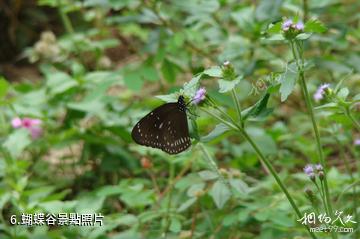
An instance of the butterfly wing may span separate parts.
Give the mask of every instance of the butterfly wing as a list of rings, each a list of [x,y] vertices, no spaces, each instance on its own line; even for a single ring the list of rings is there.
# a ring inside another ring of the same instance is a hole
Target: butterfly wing
[[[166,118],[164,123],[166,128],[163,132],[162,136],[163,144],[162,150],[170,154],[177,154],[185,150],[190,147],[191,143],[188,128],[187,117],[185,112],[178,109],[172,113]]]
[[[155,109],[140,120],[134,127],[132,131],[132,137],[136,143],[142,145],[160,149],[170,154],[177,154],[187,149],[190,145],[190,140],[186,115],[186,112],[181,110],[178,106],[178,103],[167,103]]]

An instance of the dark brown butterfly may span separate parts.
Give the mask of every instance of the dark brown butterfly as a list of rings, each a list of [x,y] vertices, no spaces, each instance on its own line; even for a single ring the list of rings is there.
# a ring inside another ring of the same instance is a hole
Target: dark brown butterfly
[[[163,104],[152,111],[144,117],[136,124],[132,130],[132,137],[135,142],[141,145],[147,146],[160,149],[170,154],[177,154],[189,148],[191,144],[188,127],[186,111],[187,107],[183,96],[179,96],[177,102]]]

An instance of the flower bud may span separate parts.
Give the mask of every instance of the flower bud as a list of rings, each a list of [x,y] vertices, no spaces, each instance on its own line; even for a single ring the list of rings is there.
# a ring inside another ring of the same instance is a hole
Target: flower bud
[[[322,181],[324,179],[325,175],[323,171],[320,171],[318,174],[320,180]]]
[[[236,78],[236,74],[235,70],[233,66],[230,62],[231,61],[225,61],[222,65],[222,75],[223,79],[227,80],[231,80],[230,81],[235,79]]]
[[[313,192],[310,188],[306,188],[305,191],[306,195],[309,197],[313,197],[314,196]]]

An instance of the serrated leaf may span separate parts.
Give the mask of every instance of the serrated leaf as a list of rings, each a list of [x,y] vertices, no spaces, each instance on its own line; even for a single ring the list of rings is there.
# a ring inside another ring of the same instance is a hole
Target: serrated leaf
[[[208,142],[216,138],[226,132],[230,130],[229,127],[222,123],[221,123],[217,125],[216,125],[214,129],[207,135],[201,138],[201,141],[204,142]]]
[[[348,88],[344,87],[345,88],[341,88],[337,94],[337,96],[343,99],[343,100],[347,100],[346,99],[349,94],[349,92]]]
[[[208,69],[204,70],[204,72],[203,73],[207,75],[212,77],[216,77],[218,78],[222,77],[222,70],[219,66],[215,66],[213,67],[212,67]]]
[[[323,23],[316,19],[312,19],[307,22],[306,23],[304,28],[305,32],[322,33],[326,31],[327,29],[323,24]]]
[[[230,91],[235,88],[238,83],[239,83],[241,78],[239,77],[231,81],[220,79],[218,80],[219,88],[219,92],[221,93],[225,93]]]
[[[182,212],[189,208],[190,207],[197,201],[197,197],[193,197],[189,199],[182,204],[180,206],[177,210],[177,212]]]
[[[105,199],[105,197],[104,196],[86,195],[88,196],[83,196],[82,198],[78,200],[76,207],[76,212],[81,213],[94,213],[100,210],[101,209]]]
[[[176,102],[178,98],[179,94],[178,96],[178,93],[171,93],[173,94],[163,95],[159,95],[155,96],[155,97],[160,99],[166,102]]]
[[[360,100],[360,94],[358,94],[354,96],[353,99],[355,101],[356,101]]]
[[[272,35],[270,37],[264,38],[261,40],[268,41],[284,41],[285,39],[283,35],[281,34],[276,34]]]
[[[169,229],[171,231],[175,233],[176,233],[180,232],[181,228],[181,223],[177,218],[173,217],[171,219],[171,223]]]
[[[294,89],[296,84],[297,74],[297,73],[290,70],[290,66],[288,66],[286,72],[281,75],[280,78],[280,87],[281,101],[284,102],[292,92]]]
[[[209,193],[210,195],[213,199],[217,207],[217,208],[221,209],[230,198],[231,194],[231,193],[227,186],[223,184],[220,180],[216,181]]]
[[[340,80],[336,85],[334,89],[335,93],[337,93],[345,80],[347,80],[349,77],[350,76],[352,75],[353,71],[352,69],[350,72],[340,79]]]
[[[239,179],[233,179],[229,180],[230,185],[236,190],[242,194],[246,194],[245,195],[249,193],[249,188],[247,184],[243,181]]]
[[[193,97],[195,95],[196,91],[198,88],[200,80],[203,75],[202,73],[195,76],[188,82],[184,83],[183,88],[183,94],[189,97]]]
[[[187,195],[190,197],[195,197],[197,192],[201,191],[205,188],[205,184],[203,183],[199,183],[191,185],[189,189],[187,191]]]
[[[243,121],[247,120],[247,118],[252,117],[256,117],[266,110],[269,110],[265,107],[267,107],[267,104],[270,97],[270,93],[266,93],[259,101],[252,106],[246,109],[241,112]]]
[[[201,178],[206,181],[216,179],[218,178],[218,174],[212,171],[208,170],[203,170],[205,171],[202,171],[198,173]]]
[[[311,37],[312,34],[310,33],[302,33],[298,34],[295,38],[298,40],[305,40]]]
[[[19,156],[23,151],[31,142],[28,130],[24,129],[17,129],[12,134],[11,133],[7,139],[3,144],[3,145],[9,152],[11,156],[15,158]]]
[[[47,75],[47,86],[49,89],[51,94],[56,95],[56,94],[60,94],[74,87],[79,84],[74,80],[74,79],[67,74],[63,72],[57,72]]]
[[[273,34],[280,33],[282,24],[282,22],[277,22],[276,24],[270,25],[267,31],[269,34]]]

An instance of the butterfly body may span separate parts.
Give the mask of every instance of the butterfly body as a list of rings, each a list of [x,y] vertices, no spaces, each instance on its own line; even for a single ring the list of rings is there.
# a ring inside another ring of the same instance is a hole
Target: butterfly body
[[[142,145],[160,149],[169,154],[177,154],[187,149],[191,144],[189,135],[186,111],[187,110],[185,101],[183,96],[179,96],[178,102],[166,103],[156,108],[140,120],[134,127],[132,131],[132,137],[136,143]]]

